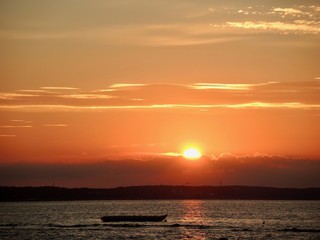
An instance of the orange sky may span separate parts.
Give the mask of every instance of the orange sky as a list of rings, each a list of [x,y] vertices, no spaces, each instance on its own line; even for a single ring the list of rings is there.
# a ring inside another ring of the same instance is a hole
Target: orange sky
[[[228,154],[235,156],[234,168],[239,170],[237,161],[241,158],[254,173],[254,161],[259,162],[267,156],[265,169],[272,169],[275,156],[293,161],[307,160],[320,160],[320,81],[319,62],[320,6],[318,1],[225,1],[115,1],[71,1],[14,0],[0,2],[0,172],[13,164],[35,164],[49,165],[54,169],[55,164],[85,166],[89,164],[108,164],[114,160],[154,161],[161,166],[161,160],[167,153],[180,154],[189,146],[198,147],[208,161],[214,161]],[[223,171],[227,172],[227,168],[215,169],[216,165],[210,164],[214,172],[205,174],[198,169],[193,177],[180,174],[181,181],[171,179],[171,171],[161,171],[152,178],[133,175],[132,179],[123,182],[115,178],[109,183],[103,183],[103,178],[91,178],[89,186],[110,186],[151,183],[183,184],[187,181],[197,184],[217,184],[216,180],[207,180],[213,175],[224,176]],[[301,179],[301,183],[288,180],[297,176],[295,162],[285,175],[289,179],[270,182],[255,178],[249,180],[240,174],[229,180],[229,184],[269,185],[290,186],[319,186],[318,179]],[[12,173],[0,179],[0,185],[49,184],[51,180],[28,177],[19,181],[11,168]],[[62,177],[61,185],[74,186],[85,185],[83,180]],[[309,162],[301,174],[306,177],[310,169]],[[179,162],[181,157],[171,157]],[[52,179],[59,179],[54,173]],[[167,165],[166,157],[162,164]],[[145,171],[152,169],[145,166]]]

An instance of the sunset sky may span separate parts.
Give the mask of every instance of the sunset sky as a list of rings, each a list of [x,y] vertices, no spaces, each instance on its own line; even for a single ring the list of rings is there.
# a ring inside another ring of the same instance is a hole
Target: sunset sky
[[[194,185],[217,185],[221,182],[226,185],[256,185],[290,187],[320,187],[320,5],[318,0],[262,0],[258,1],[218,0],[193,1],[189,0],[89,0],[1,0],[0,8],[0,185],[55,185],[71,187],[106,187],[155,184]],[[191,147],[198,149],[202,155],[200,159],[186,159],[181,153]]]

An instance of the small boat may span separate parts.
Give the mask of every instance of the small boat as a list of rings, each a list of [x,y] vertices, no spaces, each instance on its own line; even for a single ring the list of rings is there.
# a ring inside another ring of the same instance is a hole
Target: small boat
[[[101,220],[104,222],[159,222],[164,221],[167,216],[167,214],[165,215],[128,215],[110,216],[105,216],[101,217]]]

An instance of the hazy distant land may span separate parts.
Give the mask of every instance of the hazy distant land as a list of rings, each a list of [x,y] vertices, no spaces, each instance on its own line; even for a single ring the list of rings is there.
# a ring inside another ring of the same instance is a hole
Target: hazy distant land
[[[320,188],[285,188],[263,187],[235,186],[169,186],[162,185],[158,186],[135,186],[111,188],[100,189],[96,188],[66,188],[49,186],[39,187],[0,187],[0,202],[11,201],[54,201],[77,200],[138,200],[167,199],[240,199],[263,200],[320,200]]]

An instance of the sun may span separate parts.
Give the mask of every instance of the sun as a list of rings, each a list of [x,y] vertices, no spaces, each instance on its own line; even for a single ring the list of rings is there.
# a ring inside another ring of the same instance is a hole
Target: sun
[[[201,155],[200,151],[194,148],[190,148],[186,149],[183,153],[183,157],[187,158],[188,159],[198,159],[202,156]]]

